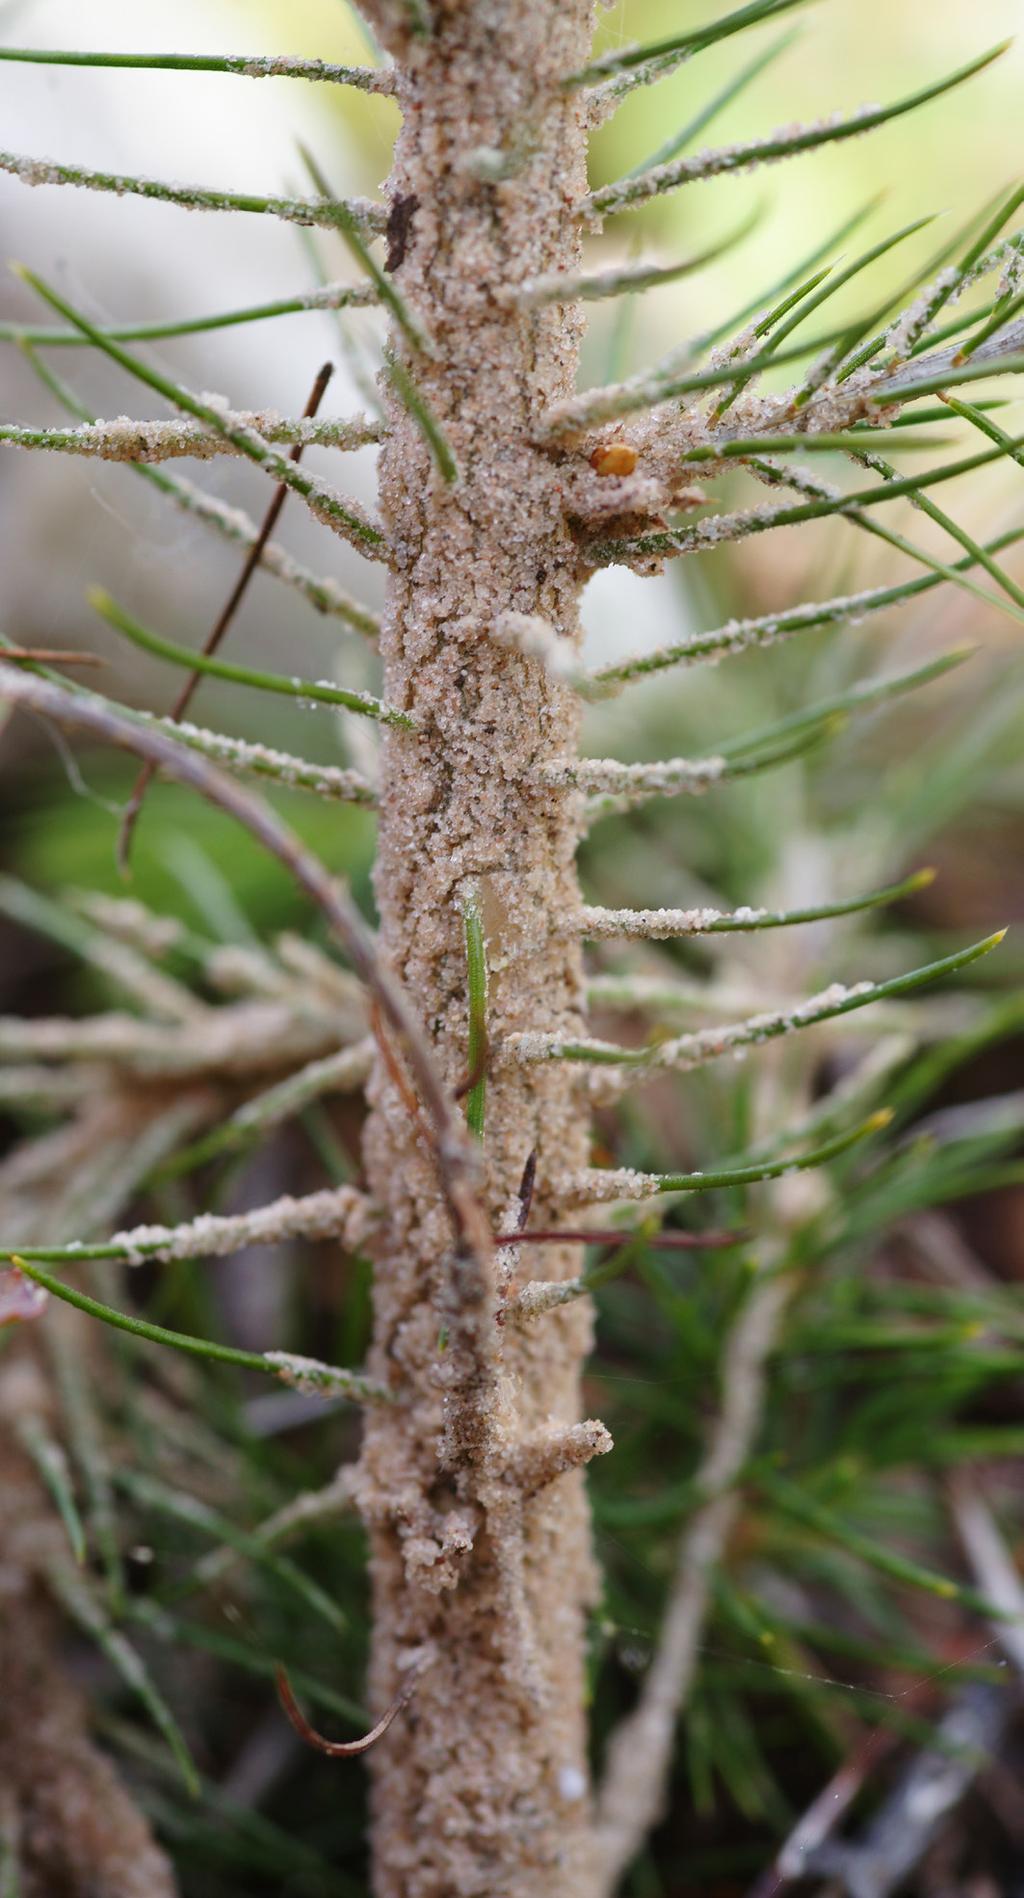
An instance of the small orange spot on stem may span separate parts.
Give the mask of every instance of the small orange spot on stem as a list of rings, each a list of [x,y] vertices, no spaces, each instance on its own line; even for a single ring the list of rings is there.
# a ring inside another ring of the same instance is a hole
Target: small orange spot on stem
[[[638,455],[637,450],[627,442],[613,441],[600,444],[590,456],[590,464],[598,475],[603,477],[618,476],[627,476],[633,473],[637,465]]]

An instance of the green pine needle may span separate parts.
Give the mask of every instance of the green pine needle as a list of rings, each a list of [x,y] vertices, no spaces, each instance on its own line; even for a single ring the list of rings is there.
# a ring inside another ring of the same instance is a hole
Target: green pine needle
[[[751,1020],[679,1037],[661,1045],[633,1049],[606,1042],[561,1040],[554,1037],[533,1059],[655,1071],[662,1067],[693,1066],[844,1016],[881,1001],[896,999],[955,974],[984,957],[1002,942],[1006,932],[1002,931],[955,953],[885,981],[859,983],[836,999],[820,998],[787,1010],[769,1011]]]
[[[690,56],[742,31],[790,10],[807,0],[749,0],[746,4],[720,20],[699,28],[693,28],[647,45],[613,50],[566,78],[562,83],[566,91],[610,81],[630,87],[660,78]]]
[[[1004,448],[1008,456],[1018,464],[1024,466],[1024,449],[989,416],[985,414],[981,404],[969,404],[958,399],[944,394],[943,401],[949,409],[970,423],[989,439]]]
[[[315,1388],[329,1395],[343,1395],[354,1401],[379,1402],[389,1399],[389,1392],[356,1372],[281,1352],[255,1353],[165,1328],[107,1305],[48,1273],[38,1261],[41,1257],[70,1264],[98,1257],[124,1257],[126,1249],[115,1245],[101,1247],[73,1245],[61,1248],[0,1248],[0,1258],[4,1258],[51,1294],[105,1324],[155,1344],[166,1346],[188,1355],[268,1375],[299,1388]]]
[[[186,209],[268,215],[293,224],[376,232],[382,231],[386,214],[379,206],[235,192],[198,185],[178,185],[155,179],[100,171],[77,165],[39,159],[0,149],[0,170],[33,185],[63,185],[88,189],[101,194],[133,195]]]
[[[859,509],[876,506],[904,496],[916,496],[925,489],[980,468],[1024,446],[1024,435],[1011,442],[915,475],[901,477],[843,495],[739,515],[714,517],[713,523],[703,523],[704,533],[700,527],[653,533],[622,542],[595,543],[587,553],[596,566],[653,555],[695,552],[712,544],[706,526],[727,523],[730,531],[721,538],[736,538],[823,518],[848,515]]]
[[[700,251],[668,265],[629,262],[597,273],[554,273],[528,280],[515,299],[521,308],[538,308],[548,304],[603,300],[624,295],[633,296],[648,289],[656,288],[698,271],[739,245],[762,221],[763,207],[757,206],[728,234]]]
[[[789,301],[798,304],[786,320],[773,329],[772,337],[762,354],[773,355],[779,345],[804,322],[806,318],[862,272],[898,245],[933,221],[932,217],[924,217],[908,224],[879,242],[850,263],[845,269],[834,275],[829,271],[821,274],[828,279],[819,290],[816,281],[807,286],[807,300],[794,298]],[[717,421],[750,381],[749,374],[738,377],[736,386],[719,403],[713,419]],[[769,327],[768,318],[754,331],[759,337]],[[784,304],[775,314],[784,315],[788,306]],[[870,321],[872,327],[875,319],[873,315]]]
[[[89,603],[106,623],[138,647],[174,665],[233,683],[311,703],[337,705],[385,724],[408,730],[413,728],[412,717],[391,707],[369,693],[353,691],[327,682],[311,681],[274,674],[198,652],[169,640],[148,629],[119,606],[105,590],[94,587],[87,595]]]
[[[64,1607],[86,1635],[93,1639],[133,1694],[137,1696],[170,1749],[188,1791],[193,1798],[199,1795],[198,1773],[186,1742],[176,1721],[140,1656],[112,1621],[99,1597],[83,1578],[66,1569],[55,1565],[47,1572],[50,1583]]]
[[[168,473],[165,468],[134,462],[122,464],[182,510],[196,518],[234,544],[251,547],[257,538],[258,528],[192,482]],[[288,555],[275,565],[272,546],[264,552],[263,570],[274,573],[277,578],[296,589],[318,612],[337,617],[364,637],[374,641],[380,634],[380,622],[375,614],[345,593],[333,579],[327,580],[318,577]],[[41,359],[31,343],[22,344],[24,354],[33,370],[62,406],[84,422],[92,426],[97,418],[58,374]]]
[[[752,316],[768,306],[794,283],[801,280],[821,262],[836,251],[878,208],[883,201],[884,193],[878,193],[860,206],[781,278],[752,298],[709,331],[694,340],[693,355],[742,330]]]
[[[380,300],[374,285],[335,285],[297,295],[201,317],[142,323],[105,328],[102,333],[112,341],[148,341],[210,332],[230,327],[316,310],[337,310],[345,307],[375,305]],[[77,329],[60,329],[54,326],[7,324],[0,324],[0,341],[50,347],[90,347],[90,339]]]
[[[365,222],[353,208],[334,198],[324,175],[311,151],[300,140],[299,149],[304,163],[325,205],[330,207],[333,215],[330,221],[336,224],[355,258],[372,283],[382,304],[387,306],[413,349],[429,356],[436,353],[432,342],[426,335],[393,282],[392,278],[377,262],[364,239]]]
[[[394,351],[388,351],[385,358],[386,373],[399,400],[417,425],[445,482],[449,485],[456,485],[460,478],[458,463],[448,438],[406,363]]]
[[[962,364],[944,364],[929,374],[915,375],[912,384],[888,388],[885,383],[869,394],[870,402],[884,405],[895,400],[902,402],[915,401],[926,394],[943,393],[952,387],[1006,373],[1021,373],[1024,369],[1024,352],[1016,350],[994,359],[972,360]],[[924,365],[930,359],[924,357]]]
[[[853,1528],[846,1513],[841,1514],[828,1508],[807,1492],[807,1488],[768,1470],[761,1470],[757,1477],[757,1487],[776,1508],[830,1542],[837,1544],[892,1580],[947,1601],[953,1601],[988,1620],[1001,1621],[1008,1618],[999,1608],[976,1590],[962,1585],[899,1554],[877,1539],[862,1534]]]
[[[711,463],[759,454],[811,453],[866,453],[874,441],[892,440],[889,428],[852,428],[845,431],[732,437],[710,441],[683,452],[683,464]],[[927,451],[936,445],[933,437],[909,433],[895,439],[894,446],[907,451]]]
[[[544,441],[559,442],[626,415],[648,410],[685,395],[722,386],[736,380],[736,364],[694,371],[671,358],[653,369],[624,382],[590,390],[551,407],[541,432]],[[885,407],[910,401],[965,383],[1004,373],[1018,373],[1024,370],[1024,352],[1014,352],[998,359],[942,367],[929,374],[923,369],[911,386],[892,387],[881,377],[877,388],[867,391],[867,401]],[[754,374],[804,358],[822,339],[775,353],[763,352],[743,364],[744,371]]]
[[[377,560],[385,556],[384,533],[285,455],[278,454],[249,429],[235,426],[218,408],[197,398],[188,390],[127,352],[32,272],[17,264],[11,267],[46,303],[71,323],[102,352],[173,405],[198,419],[279,482],[300,495],[315,513],[356,544],[361,552]]]
[[[138,1505],[230,1548],[243,1557],[268,1571],[336,1633],[344,1632],[348,1618],[338,1604],[286,1555],[276,1552],[258,1537],[247,1532],[200,1498],[179,1490],[155,1477],[123,1468],[118,1471],[117,1481]]]
[[[735,911],[697,910],[682,912],[687,921],[668,931],[668,935],[682,937],[741,933],[802,925],[859,913],[895,903],[929,885],[934,879],[934,870],[924,868],[898,882],[857,897],[790,910],[744,907]],[[649,935],[649,930],[631,928],[629,918],[648,912],[624,911],[596,911],[601,928],[586,909],[579,932],[586,941],[598,935],[614,934],[628,937],[633,934]],[[605,928],[603,920],[611,919]]]
[[[632,168],[628,176],[636,175],[670,161],[694,141],[707,126],[745,91],[761,74],[793,45],[799,36],[798,30],[787,33],[745,67],[715,95],[675,134],[652,154]]]
[[[112,1308],[46,1272],[37,1260],[40,1250],[44,1257],[70,1263],[97,1257],[116,1257],[123,1253],[123,1248],[82,1245],[60,1248],[23,1248],[18,1251],[0,1247],[0,1255],[51,1294],[101,1322],[152,1343],[168,1346],[189,1355],[271,1375],[276,1374],[262,1355],[213,1341],[177,1332]]]
[[[978,649],[972,645],[950,650],[923,664],[906,672],[864,682],[833,696],[802,708],[783,719],[750,732],[719,747],[719,754],[729,759],[741,756],[749,749],[775,743],[804,730],[838,718],[842,720],[902,696],[934,681],[961,666],[974,656]]]
[[[995,307],[987,322],[964,343],[958,354],[957,362],[967,362],[980,347],[1001,330],[1024,306],[1024,291],[1020,291],[1016,295],[1000,300]]]
[[[393,83],[387,70],[331,64],[322,60],[291,57],[230,55],[134,53],[0,47],[0,61],[65,66],[129,70],[155,70],[212,73],[253,78],[286,77],[331,84],[345,84],[369,91],[391,92]]]
[[[974,562],[982,566],[1002,589],[1018,610],[1014,616],[1024,621],[1024,591],[982,545],[927,494],[923,492],[917,497],[916,504],[921,510],[964,548]],[[863,463],[888,480],[896,478],[896,469],[878,453],[864,451]]]
[[[881,1108],[850,1130],[817,1148],[782,1160],[696,1173],[661,1173],[649,1177],[658,1179],[658,1192],[696,1192],[731,1188],[782,1178],[792,1172],[816,1169],[847,1153],[853,1147],[884,1129],[891,1121],[891,1110]]]
[[[16,1429],[19,1442],[29,1456],[54,1503],[65,1529],[76,1564],[83,1568],[87,1558],[87,1540],[77,1504],[67,1458],[63,1449],[47,1432],[37,1417],[26,1415],[19,1420]]]
[[[690,182],[750,168],[755,165],[788,157],[869,132],[935,99],[977,74],[1006,52],[1011,42],[1007,40],[947,76],[887,106],[864,108],[835,124],[813,125],[697,155],[623,179],[591,193],[582,206],[586,214],[597,219],[628,209]]]

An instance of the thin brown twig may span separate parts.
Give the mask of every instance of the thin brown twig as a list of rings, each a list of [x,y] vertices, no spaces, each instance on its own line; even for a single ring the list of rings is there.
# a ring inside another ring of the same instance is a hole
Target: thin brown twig
[[[238,578],[216,622],[201,649],[203,656],[210,656],[219,648],[241,604],[252,578],[260,564],[289,492],[287,485],[282,482],[276,488],[256,536],[250,547]],[[117,843],[117,860],[121,875],[128,875],[132,839],[148,788],[156,772],[156,766],[146,764],[140,772],[123,815]],[[303,414],[303,420],[315,417],[333,373],[333,363],[327,362],[319,370]],[[168,715],[173,722],[179,722],[186,712],[203,675],[199,670],[190,672]],[[290,450],[289,460],[296,465],[301,460],[304,444],[298,441]]]
[[[369,1012],[370,1027],[377,1047],[389,1077],[412,1120],[422,1128],[422,1120],[420,1104],[401,1063],[397,1058],[391,1046],[384,1024],[379,1004],[373,1000]]]
[[[296,1700],[284,1667],[278,1664],[275,1669],[275,1680],[281,1705],[292,1726],[306,1744],[331,1758],[353,1757],[366,1752],[387,1730],[406,1705],[414,1692],[421,1668],[411,1668],[399,1693],[373,1728],[359,1739],[349,1742],[332,1742],[321,1734],[308,1722]]]

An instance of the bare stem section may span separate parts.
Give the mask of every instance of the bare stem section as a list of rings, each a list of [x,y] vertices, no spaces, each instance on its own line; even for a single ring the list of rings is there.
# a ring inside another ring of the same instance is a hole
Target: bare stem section
[[[586,190],[582,106],[560,81],[587,57],[591,0],[496,0],[489,7],[436,6],[431,35],[414,34],[401,7],[373,13],[398,63],[397,95],[405,117],[390,185],[395,285],[431,345],[419,352],[397,331],[393,341],[452,448],[460,479],[445,482],[413,417],[395,401],[382,464],[382,507],[393,563],[382,644],[386,691],[417,729],[386,737],[377,884],[384,954],[414,1001],[452,1094],[471,1081],[463,895],[474,884],[489,953],[488,1042],[539,1025],[558,1033],[578,1026],[583,1002],[579,943],[550,924],[579,905],[574,865],[582,799],[571,786],[545,781],[538,768],[576,748],[575,696],[542,659],[492,636],[509,613],[541,619],[571,656],[577,639],[580,566],[560,501],[558,463],[535,446],[544,410],[572,390],[580,322],[575,307],[522,308],[521,287],[545,274],[578,270],[578,206]],[[386,1708],[417,1653],[432,1655],[400,1727],[372,1753],[377,1898],[580,1898],[588,1889],[582,1620],[595,1583],[579,1465],[610,1446],[601,1426],[580,1424],[579,1373],[590,1330],[584,1301],[529,1329],[502,1324],[509,1287],[497,1265],[460,1248],[440,1195],[421,1110],[391,1047],[378,1059],[365,1152],[371,1193],[386,1215],[377,1249],[373,1375],[397,1376],[409,1400],[370,1420],[355,1497],[371,1530],[375,1634],[371,1689],[375,1711]],[[503,1229],[530,1154],[537,1150],[536,1220],[554,1223],[550,1180],[585,1163],[588,1131],[576,1080],[556,1065],[502,1068],[488,1079],[480,1184],[491,1231]],[[572,1247],[545,1257],[551,1278],[579,1272]]]

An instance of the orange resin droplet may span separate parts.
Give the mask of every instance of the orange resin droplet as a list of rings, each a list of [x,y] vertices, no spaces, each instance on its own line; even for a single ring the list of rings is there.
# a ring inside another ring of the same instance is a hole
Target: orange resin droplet
[[[595,449],[590,458],[591,465],[599,476],[627,476],[635,470],[638,459],[637,451],[627,442],[607,442]]]

